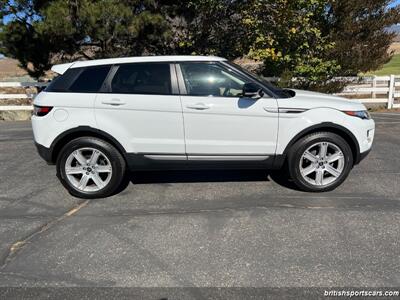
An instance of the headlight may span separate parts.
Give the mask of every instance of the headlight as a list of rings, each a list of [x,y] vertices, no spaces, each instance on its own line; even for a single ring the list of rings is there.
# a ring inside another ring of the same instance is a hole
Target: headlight
[[[369,120],[371,118],[369,112],[365,110],[366,111],[342,111],[346,114],[350,116],[359,117],[357,118],[365,119]]]

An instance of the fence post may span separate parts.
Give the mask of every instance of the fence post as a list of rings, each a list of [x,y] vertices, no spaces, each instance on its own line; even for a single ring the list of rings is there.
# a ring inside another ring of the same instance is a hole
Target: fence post
[[[395,75],[390,75],[389,88],[388,99],[388,103],[387,107],[388,109],[392,109],[393,107],[394,98],[395,88]]]
[[[376,94],[375,90],[377,86],[377,81],[376,76],[373,76],[372,87],[373,88],[372,95],[371,95],[374,100],[376,98]]]

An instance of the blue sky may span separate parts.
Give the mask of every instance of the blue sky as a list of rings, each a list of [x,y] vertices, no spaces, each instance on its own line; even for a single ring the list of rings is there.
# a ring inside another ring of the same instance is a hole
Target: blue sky
[[[394,1],[394,3],[390,6],[393,6],[399,4],[400,4],[400,0],[398,0]]]
[[[4,16],[3,21],[4,23],[8,23],[10,21],[11,17],[7,16]]]

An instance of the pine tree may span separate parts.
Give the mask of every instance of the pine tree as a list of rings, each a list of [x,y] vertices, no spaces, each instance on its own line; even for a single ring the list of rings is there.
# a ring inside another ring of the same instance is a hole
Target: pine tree
[[[388,8],[392,0],[191,0],[185,1],[159,0],[0,0],[0,53],[18,59],[21,65],[34,77],[40,77],[52,64],[79,59],[90,59],[110,57],[159,54],[194,54],[223,56],[232,59],[245,56],[264,62],[263,74],[268,76],[305,77],[316,85],[336,75],[354,75],[376,69],[389,60],[391,56],[388,50],[394,36],[387,28],[400,22],[400,6]]]
[[[5,16],[12,21],[0,26],[0,53],[18,59],[22,67],[26,69],[30,75],[37,78],[43,75],[46,70],[54,63],[79,59],[90,59],[121,56],[129,56],[147,54],[165,54],[169,48],[170,27],[166,19],[155,10],[154,1],[87,0],[57,0],[53,1],[35,0],[30,1],[20,0],[7,1],[1,0],[0,15],[3,21]]]
[[[357,76],[358,73],[371,71],[377,69],[390,60],[392,55],[389,50],[395,34],[389,31],[390,26],[400,22],[400,6],[388,7],[394,2],[391,0],[337,0],[329,2],[325,23],[325,32],[330,35],[331,41],[335,43],[335,47],[330,51],[328,51],[327,56],[336,60],[341,67],[340,74],[344,76]]]

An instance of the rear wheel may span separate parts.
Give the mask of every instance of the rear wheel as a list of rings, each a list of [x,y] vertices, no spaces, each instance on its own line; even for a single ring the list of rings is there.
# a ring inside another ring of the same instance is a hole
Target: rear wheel
[[[69,142],[61,151],[57,161],[57,173],[59,178],[62,183],[72,195],[82,198],[100,198],[109,196],[116,191],[124,178],[125,170],[125,162],[121,154],[110,144],[100,139],[91,137],[81,137]]]
[[[290,174],[295,184],[302,190],[312,192],[323,192],[332,190],[339,186],[345,180],[353,166],[353,158],[351,148],[343,138],[336,134],[328,132],[317,132],[309,135],[295,143],[290,151],[288,159]]]

